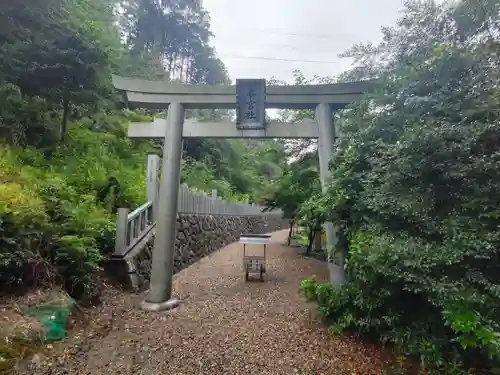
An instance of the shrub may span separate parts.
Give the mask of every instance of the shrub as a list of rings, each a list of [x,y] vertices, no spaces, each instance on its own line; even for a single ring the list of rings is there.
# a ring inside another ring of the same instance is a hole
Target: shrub
[[[134,208],[145,201],[145,164],[146,152],[150,146],[147,142],[133,142],[124,136],[126,132],[126,116],[118,114],[96,116],[96,122],[108,126],[102,132],[88,129],[89,119],[71,123],[65,143],[55,146],[49,158],[41,150],[27,147],[22,148],[0,145],[0,278],[4,287],[20,284],[28,286],[50,274],[52,281],[64,282],[69,292],[77,298],[94,293],[95,271],[99,269],[104,254],[110,253],[114,246],[115,220],[114,214],[117,206],[127,206]],[[111,196],[109,190],[110,176],[119,182],[118,194]]]
[[[20,172],[17,176],[13,174],[9,175],[9,179],[18,181],[0,184],[0,278],[4,286],[35,282],[40,268],[46,268],[43,272],[46,276],[51,273],[57,279],[64,279],[68,286],[92,284],[94,272],[98,269],[101,258],[98,240],[108,233],[114,231],[114,220],[104,209],[99,207],[94,197],[90,195],[80,195],[60,177],[28,169],[20,170],[19,165],[13,164]],[[12,155],[10,151],[3,149],[3,155]],[[3,171],[4,178],[7,179],[5,171]]]
[[[48,226],[48,217],[45,212],[43,202],[36,194],[35,192],[17,183],[1,183],[0,188],[0,281],[3,285],[10,285],[19,282],[26,270],[26,265],[35,261],[37,257],[35,251],[41,243],[44,229]]]
[[[99,239],[103,238],[109,233],[115,230],[114,221],[111,215],[103,207],[98,205],[94,195],[81,195],[61,178],[53,177],[39,183],[38,188],[40,196],[45,200],[47,211],[50,216],[50,223],[45,234],[48,238],[50,245],[51,262],[55,265],[67,283],[71,293],[76,285],[92,285],[94,274],[100,264],[101,258]],[[113,243],[101,245],[111,246]]]
[[[301,281],[301,290],[304,294],[306,300],[311,301],[315,301],[317,300],[317,296],[316,292],[318,287],[318,283],[316,279],[314,278],[307,278]]]
[[[378,338],[395,346],[398,351],[407,356],[418,358],[422,366],[432,372],[449,371],[452,364],[455,368],[472,367],[488,359],[495,363],[500,359],[500,335],[499,318],[495,311],[499,311],[498,287],[490,282],[480,273],[470,272],[468,255],[450,245],[440,247],[408,237],[396,237],[385,234],[365,231],[352,237],[362,240],[363,247],[352,241],[348,270],[351,278],[340,288],[334,288],[329,284],[319,284],[308,279],[303,281],[303,290],[307,299],[315,298],[319,313],[333,324],[335,331],[354,331]]]

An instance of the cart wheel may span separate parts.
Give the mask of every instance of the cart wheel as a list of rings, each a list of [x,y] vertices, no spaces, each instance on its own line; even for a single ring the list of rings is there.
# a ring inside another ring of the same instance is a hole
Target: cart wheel
[[[264,280],[263,276],[265,271],[265,269],[263,265],[261,265],[260,268],[260,281],[263,282]]]

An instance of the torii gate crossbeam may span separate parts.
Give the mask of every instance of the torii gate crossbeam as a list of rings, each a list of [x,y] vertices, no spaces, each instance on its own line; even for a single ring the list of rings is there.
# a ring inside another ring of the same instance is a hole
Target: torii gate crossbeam
[[[155,109],[168,108],[167,119],[156,119],[151,123],[132,123],[129,128],[129,136],[135,138],[164,138],[164,151],[159,195],[158,210],[155,214],[158,228],[154,244],[150,286],[150,291],[142,305],[143,309],[155,311],[176,307],[180,302],[171,296],[175,242],[176,218],[183,138],[318,138],[318,148],[321,184],[325,192],[330,181],[329,162],[332,154],[335,135],[332,112],[358,99],[371,88],[373,83],[369,81],[336,84],[293,86],[265,86],[265,80],[241,80],[236,86],[212,85],[186,85],[113,76],[113,84],[117,89],[125,91],[130,106]],[[185,111],[189,108],[204,108],[237,109],[238,116],[237,123],[225,122],[199,122],[185,119]],[[315,119],[292,124],[264,121],[266,108],[315,109]],[[337,244],[336,228],[332,223],[325,223],[325,229],[328,248]],[[340,255],[337,266],[339,271],[343,274],[344,258]]]

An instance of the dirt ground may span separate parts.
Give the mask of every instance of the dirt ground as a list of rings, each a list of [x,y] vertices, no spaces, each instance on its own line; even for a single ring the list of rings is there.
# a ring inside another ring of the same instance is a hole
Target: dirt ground
[[[288,231],[274,233],[268,253],[266,282],[245,282],[242,270],[242,245],[232,244],[212,254],[177,274],[174,281],[174,295],[182,299],[180,307],[173,311],[158,313],[148,313],[138,309],[139,298],[111,288],[105,292],[103,305],[94,311],[91,318],[97,318],[97,323],[85,332],[75,332],[71,343],[58,358],[48,358],[23,374],[147,374],[186,375],[190,374],[223,375],[252,374],[288,375],[292,374],[313,375],[326,374],[357,375],[381,374],[384,362],[379,355],[380,350],[345,337],[334,337],[315,315],[313,305],[305,303],[298,289],[302,278],[314,275],[319,279],[327,280],[327,270],[325,264],[315,259],[305,258],[283,244]]]

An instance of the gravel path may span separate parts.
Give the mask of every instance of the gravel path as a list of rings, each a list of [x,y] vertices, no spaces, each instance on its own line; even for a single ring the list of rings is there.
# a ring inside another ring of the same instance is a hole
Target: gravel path
[[[171,312],[147,313],[137,309],[138,298],[111,290],[105,298],[105,304],[101,307],[99,328],[87,333],[90,337],[78,339],[54,365],[36,373],[55,374],[155,374],[175,375],[202,374],[211,375],[263,374],[282,375],[300,374],[307,375],[332,374],[379,374],[383,362],[375,349],[359,343],[353,339],[333,337],[312,313],[314,307],[305,303],[299,291],[300,279],[313,275],[326,280],[327,274],[325,265],[319,261],[302,257],[292,249],[283,246],[287,231],[273,233],[273,243],[268,252],[268,272],[265,282],[245,282],[242,270],[242,246],[237,244],[230,245],[180,272],[174,280],[175,295],[183,299],[179,308]]]

